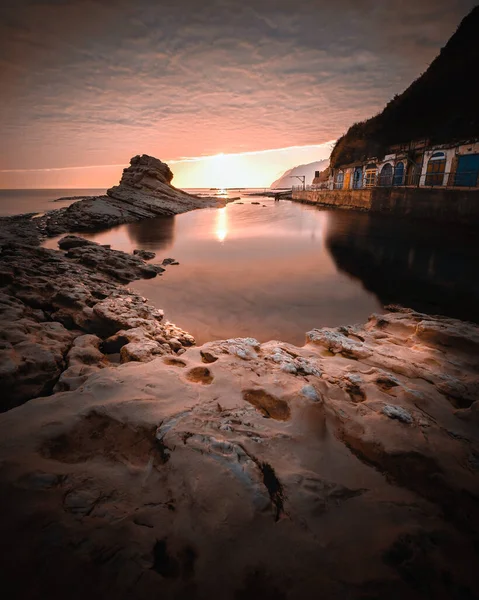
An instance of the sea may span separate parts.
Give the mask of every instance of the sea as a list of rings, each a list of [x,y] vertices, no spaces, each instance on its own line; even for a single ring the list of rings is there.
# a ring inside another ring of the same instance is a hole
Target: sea
[[[231,190],[197,189],[190,192],[234,199],[226,207],[197,210],[172,217],[161,217],[119,226],[105,231],[81,235],[126,252],[139,248],[156,251],[155,263],[167,258],[175,258],[181,264],[168,267],[163,275],[154,279],[133,282],[128,285],[166,313],[166,318],[193,334],[201,344],[209,340],[251,336],[261,341],[282,340],[298,345],[304,344],[306,332],[314,328],[365,322],[370,314],[383,312],[388,304],[398,304],[431,314],[439,314],[479,322],[479,246],[474,232],[466,227],[429,223],[349,211],[327,210],[286,200],[277,200],[257,195],[264,190],[240,189]],[[0,214],[7,215],[29,212],[41,213],[72,203],[72,199],[55,202],[57,198],[102,194],[104,190],[30,190],[0,191]],[[58,237],[45,241],[45,247],[57,248]]]

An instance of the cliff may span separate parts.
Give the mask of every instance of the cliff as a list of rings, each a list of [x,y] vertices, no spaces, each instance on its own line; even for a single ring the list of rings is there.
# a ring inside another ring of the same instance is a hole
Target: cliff
[[[455,33],[426,71],[401,94],[393,98],[381,113],[370,119],[360,123],[356,123],[338,140],[331,156],[331,165],[335,167],[366,159],[370,156],[383,156],[390,145],[417,140],[428,139],[432,143],[442,143],[479,138],[479,112],[477,108],[477,99],[479,91],[479,80],[477,76],[477,66],[479,62],[479,6],[476,6],[463,20]]]
[[[290,188],[294,185],[299,184],[298,180],[291,177],[304,175],[306,177],[305,184],[310,185],[314,177],[316,171],[322,171],[329,166],[329,159],[318,161],[297,166],[288,170],[278,179],[271,184],[271,189],[277,189]]]

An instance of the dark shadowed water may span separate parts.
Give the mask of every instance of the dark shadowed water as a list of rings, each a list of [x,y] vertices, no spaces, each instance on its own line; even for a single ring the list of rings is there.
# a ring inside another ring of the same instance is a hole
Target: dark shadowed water
[[[164,310],[167,318],[194,334],[200,344],[208,340],[240,336],[253,336],[262,341],[277,339],[303,345],[306,331],[316,327],[364,322],[372,312],[380,311],[386,303],[398,303],[423,311],[474,320],[479,319],[479,245],[474,234],[467,230],[344,211],[328,211],[287,201],[247,197],[222,209],[204,209],[169,218],[159,218],[122,226],[87,237],[126,251],[141,248],[157,251],[156,263],[167,257],[176,258],[181,265],[168,267],[164,275],[155,279],[134,282],[130,286]],[[56,248],[56,240],[49,240],[48,245]]]

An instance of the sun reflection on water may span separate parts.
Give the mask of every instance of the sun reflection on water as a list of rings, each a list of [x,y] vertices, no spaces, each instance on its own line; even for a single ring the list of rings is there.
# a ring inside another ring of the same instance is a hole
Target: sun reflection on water
[[[228,218],[226,210],[226,207],[224,207],[217,210],[216,225],[215,230],[215,234],[218,241],[222,242],[226,239],[228,232]]]

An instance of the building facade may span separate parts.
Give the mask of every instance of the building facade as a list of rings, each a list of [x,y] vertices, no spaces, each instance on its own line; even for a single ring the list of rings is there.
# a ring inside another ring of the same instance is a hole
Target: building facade
[[[382,187],[408,186],[415,187],[450,187],[470,189],[479,189],[479,141],[475,140],[468,143],[432,146],[425,140],[391,147],[389,153],[380,160],[372,157],[365,161],[352,164],[339,168],[331,168],[327,174],[319,173],[313,182],[313,189],[343,190]]]

